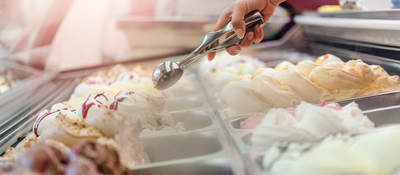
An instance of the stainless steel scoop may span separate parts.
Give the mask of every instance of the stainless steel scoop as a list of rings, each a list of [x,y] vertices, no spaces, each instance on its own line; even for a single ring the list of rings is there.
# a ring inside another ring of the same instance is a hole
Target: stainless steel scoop
[[[230,21],[225,27],[215,32],[211,32],[206,34],[204,39],[200,46],[198,47],[184,58],[183,60],[177,62],[171,61],[166,61],[157,66],[154,71],[152,77],[153,82],[156,88],[161,90],[169,88],[177,82],[183,74],[184,69],[201,58],[206,54],[213,51],[218,51],[240,43],[242,39],[239,38],[233,31],[232,23]],[[261,13],[257,11],[254,11],[245,16],[246,32],[251,31],[256,25],[260,25],[264,23],[263,17]]]

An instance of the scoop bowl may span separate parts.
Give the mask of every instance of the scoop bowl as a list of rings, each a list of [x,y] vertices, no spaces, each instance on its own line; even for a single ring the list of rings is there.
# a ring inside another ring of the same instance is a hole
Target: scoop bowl
[[[157,66],[154,71],[152,75],[152,79],[153,83],[157,89],[162,90],[166,89],[170,87],[176,83],[182,76],[184,71],[180,68],[179,63],[171,61],[165,61]]]

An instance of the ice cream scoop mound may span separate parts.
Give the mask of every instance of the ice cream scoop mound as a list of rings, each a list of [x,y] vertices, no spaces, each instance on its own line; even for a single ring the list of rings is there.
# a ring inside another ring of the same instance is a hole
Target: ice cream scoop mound
[[[112,104],[113,97],[104,93],[100,94],[92,94],[88,96],[84,103],[81,104],[77,111],[78,114],[82,119],[87,126],[96,128],[100,130],[105,135],[110,137],[114,135],[118,132],[119,127],[118,126],[123,118],[117,114],[115,110],[109,109]]]
[[[263,101],[265,99],[261,95],[254,91],[251,87],[251,79],[250,75],[245,77],[241,77],[241,79],[237,79],[232,81],[228,83],[222,88],[220,93],[220,97],[224,103],[231,107],[233,110],[244,113],[251,112],[262,112],[268,110],[271,106],[267,102]]]
[[[263,97],[263,101],[267,102],[270,106],[277,107],[288,107],[293,106],[301,102],[301,97],[294,92],[291,87],[284,84],[280,83],[279,79],[275,76],[279,73],[271,68],[267,68],[262,71],[257,73],[253,78],[251,82],[251,87],[255,92],[259,94]]]
[[[59,141],[69,146],[74,144],[83,139],[94,139],[103,136],[103,135],[98,129],[90,127],[86,127],[81,120],[72,120],[66,117],[61,114],[51,114],[56,116],[52,119],[50,118],[46,120],[52,120],[43,125],[43,123],[38,125],[37,133],[40,139],[46,140],[50,139]]]
[[[39,113],[37,117],[33,127],[33,131],[36,136],[39,136],[42,131],[46,128],[51,126],[54,121],[55,123],[57,117],[64,118],[68,119],[66,120],[74,121],[78,122],[80,119],[77,114],[75,109],[71,108],[70,108],[64,104],[60,103],[59,103],[52,106],[51,110],[45,110]]]
[[[310,60],[305,60],[307,61],[301,61],[296,64],[296,67],[298,71],[302,73],[306,76],[308,77],[310,73],[314,68],[318,66],[318,65],[314,63],[314,62]]]
[[[298,71],[296,67],[292,64],[287,62],[284,62],[279,65],[275,68],[279,71],[276,75],[276,78],[280,80],[283,84],[287,85],[290,87],[304,100],[311,103],[317,103],[321,100],[332,100],[333,98],[329,92],[315,84],[306,77],[306,75]]]
[[[108,84],[106,80],[103,77],[99,76],[93,76],[95,77],[90,77],[85,81],[79,84],[75,89],[73,93],[70,98],[70,99],[75,98],[85,97],[89,94],[92,93],[101,92],[108,88]]]
[[[286,108],[288,109],[277,108],[271,109],[263,118],[258,115],[249,118],[241,123],[241,127],[247,127],[242,129],[250,129],[255,128],[251,138],[254,146],[259,147],[268,146],[278,141],[295,141],[317,139],[332,133],[341,132],[361,132],[373,128],[374,124],[365,116],[355,103],[351,103],[341,108],[336,103],[323,103],[320,105],[314,105],[304,102],[303,102],[295,108]],[[259,123],[253,122],[261,120]]]

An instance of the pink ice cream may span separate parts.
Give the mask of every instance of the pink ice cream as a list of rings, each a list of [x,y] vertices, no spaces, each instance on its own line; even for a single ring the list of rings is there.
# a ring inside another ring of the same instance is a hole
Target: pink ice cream
[[[240,123],[240,129],[253,129],[257,127],[266,116],[265,114],[257,114],[241,122]],[[319,106],[333,109],[340,110],[341,110],[341,106],[338,103],[321,101],[319,105]],[[295,107],[286,108],[286,111],[293,115],[293,116],[297,115],[295,113],[297,106]]]

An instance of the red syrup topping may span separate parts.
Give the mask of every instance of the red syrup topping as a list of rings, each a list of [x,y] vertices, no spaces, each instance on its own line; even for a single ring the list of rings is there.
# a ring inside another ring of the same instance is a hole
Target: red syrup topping
[[[59,110],[58,110],[51,112],[49,111],[44,114],[43,115],[38,117],[38,118],[34,124],[33,129],[34,129],[34,133],[37,137],[39,136],[37,131],[39,126],[39,125],[43,119],[50,115],[61,111]]]
[[[116,100],[112,102],[110,106],[110,109],[115,110],[119,109],[118,108],[118,103],[121,102],[127,98],[125,97],[121,97],[116,99],[114,99]]]
[[[82,116],[84,120],[87,116],[88,111],[94,104],[93,102],[89,103],[88,102],[88,101],[90,97],[89,95],[88,97],[82,105]]]
[[[107,95],[106,97],[104,94],[105,93],[99,93],[101,94],[97,94],[94,98],[96,101],[97,102],[101,104],[104,104],[96,98],[100,97],[103,97],[108,101]]]
[[[114,97],[116,97],[118,98],[115,98],[113,102],[111,103],[110,108],[110,109],[115,110],[119,109],[118,108],[118,103],[121,102],[127,98],[125,97],[117,97],[118,96],[119,96],[121,92],[120,92]],[[136,93],[132,91],[127,91],[129,92],[125,92],[124,95],[132,95]]]

